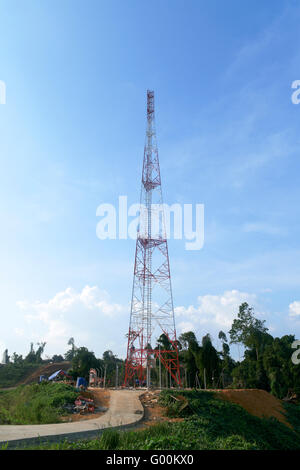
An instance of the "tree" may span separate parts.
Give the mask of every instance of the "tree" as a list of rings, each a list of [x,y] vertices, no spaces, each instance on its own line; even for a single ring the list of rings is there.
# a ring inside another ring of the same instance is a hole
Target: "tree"
[[[162,350],[170,350],[172,349],[172,345],[169,339],[166,334],[162,333],[157,340],[157,345],[161,347]]]
[[[75,344],[74,339],[75,338],[71,337],[68,342],[69,343],[67,344],[72,346],[72,350],[75,350]]]
[[[230,348],[227,342],[227,338],[226,334],[222,331],[220,331],[218,337],[221,340],[222,344],[222,351],[220,352],[221,362],[221,373],[222,383],[223,387],[230,384],[232,381],[232,371],[236,365],[235,361],[231,358],[230,353]]]
[[[182,346],[182,348],[186,350],[186,349],[196,347],[197,350],[198,343],[194,332],[190,331],[188,332],[183,333],[179,336],[179,340]]]
[[[229,331],[231,343],[241,343],[248,347],[253,347],[256,352],[256,358],[258,361],[261,347],[268,335],[267,334],[268,329],[264,326],[265,322],[254,317],[253,308],[249,306],[247,302],[241,304],[239,308],[238,318],[234,320],[230,331]]]
[[[37,351],[36,352],[36,362],[41,362],[41,357],[44,351],[46,344],[46,342],[40,342],[42,343],[37,343],[38,347]]]
[[[42,355],[43,354],[46,343],[47,342],[40,342],[42,343],[37,343],[38,347],[37,351],[34,350],[34,348],[33,343],[30,343],[30,351],[24,360],[27,363],[31,363],[33,364],[42,362],[41,354]]]
[[[264,352],[263,359],[263,364],[270,383],[271,393],[280,398],[282,398],[286,396],[289,390],[300,393],[300,365],[296,365],[292,363],[291,358],[292,344],[295,340],[295,336],[291,335],[286,335],[281,338],[275,338],[272,343],[267,346]]]
[[[227,338],[225,333],[222,331],[220,331],[218,335],[218,337],[221,341],[222,343],[222,349],[221,356],[223,357],[223,361],[224,360],[229,357],[230,353],[230,348],[227,342]]]
[[[114,362],[116,361],[116,357],[111,350],[108,350],[104,352],[102,358],[103,356],[103,361],[108,362]]]
[[[15,351],[12,356],[13,363],[16,364],[21,364],[23,363],[23,359],[22,355],[18,355]]]
[[[207,387],[208,386],[215,386],[215,380],[219,377],[220,365],[220,361],[217,352],[212,343],[210,335],[206,334],[202,339],[202,346],[196,351],[194,353],[197,367],[199,371],[201,382],[203,379],[205,373]]]
[[[95,357],[94,353],[90,351],[85,347],[81,347],[77,348],[74,356],[72,360],[72,375],[78,377],[78,376],[87,378],[88,380],[90,368],[99,368],[99,360]]]
[[[105,372],[106,378],[106,383],[114,384],[116,379],[117,365],[118,367],[118,375],[119,385],[121,382],[123,376],[124,379],[125,371],[125,362],[117,357],[111,350],[108,350],[103,353],[102,358],[99,362],[99,367],[102,367],[103,372]]]
[[[71,350],[70,348],[65,354],[65,359],[68,361],[72,361],[75,355],[75,353],[77,349],[76,345],[75,347],[75,342],[73,337],[71,337],[68,341],[67,345],[71,346]]]
[[[64,361],[64,357],[62,355],[58,355],[56,354],[52,356],[51,361],[55,362],[56,363],[62,362]]]

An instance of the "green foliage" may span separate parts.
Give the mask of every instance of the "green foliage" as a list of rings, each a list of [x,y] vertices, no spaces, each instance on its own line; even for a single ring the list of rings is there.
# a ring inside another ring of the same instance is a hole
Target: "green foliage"
[[[18,355],[15,351],[12,356],[12,360],[14,364],[21,364],[23,363],[23,359],[22,355]]]
[[[66,413],[63,406],[68,403],[73,403],[78,394],[74,388],[66,384],[43,382],[40,384],[22,385],[13,390],[3,391],[0,395],[0,424],[39,424],[59,422],[61,415]]]
[[[201,381],[204,376],[205,372],[206,380],[206,387],[216,387],[216,382],[220,372],[220,360],[218,354],[216,350],[212,344],[211,339],[209,333],[202,338],[202,346],[194,354]]]
[[[90,368],[97,368],[99,365],[98,359],[95,357],[94,353],[90,351],[85,347],[81,347],[76,349],[74,356],[72,360],[72,375],[88,378]]]
[[[238,318],[234,320],[231,329],[229,333],[230,335],[231,343],[243,343],[246,347],[255,348],[256,354],[258,360],[261,347],[265,340],[266,342],[268,337],[267,333],[268,329],[264,326],[265,322],[258,319],[254,317],[253,308],[246,303],[241,304],[239,308]]]
[[[46,342],[38,342],[37,345],[38,347],[36,351],[34,350],[33,343],[31,343],[30,347],[30,351],[26,357],[25,356],[24,362],[27,363],[32,364],[36,363],[38,364],[42,363],[42,357],[41,357],[44,351],[46,344]]]
[[[116,366],[118,363],[119,386],[124,378],[125,362],[120,359],[109,350],[104,352],[102,359],[98,359],[93,352],[84,347],[77,348],[77,346],[74,351],[72,362],[72,368],[69,372],[75,379],[78,377],[85,377],[87,381],[89,378],[89,372],[90,368],[95,368],[100,376],[106,377],[106,386],[111,386],[115,384],[116,374]]]
[[[115,430],[111,429],[106,429],[108,430],[104,430],[103,434],[101,436],[100,441],[100,445],[103,450],[110,450],[117,449],[119,445],[120,441],[120,433]]]
[[[253,388],[259,388],[270,392],[275,396],[279,398],[284,398],[290,390],[300,394],[300,366],[293,363],[291,359],[292,353],[291,345],[296,338],[292,335],[287,335],[280,338],[274,338],[262,347],[258,361],[254,349],[249,349],[245,351],[244,359],[232,372],[233,380],[232,387]]]
[[[267,372],[270,383],[270,387],[271,391],[275,396],[282,397],[286,396],[290,388],[296,389],[300,387],[300,365],[295,365],[291,360],[291,346],[295,339],[294,335],[287,335],[280,338],[275,338],[272,343],[267,346],[264,353],[263,362],[265,369]]]
[[[195,356],[193,352],[190,348],[190,346],[187,350],[181,351],[181,352],[179,356],[180,360],[184,365],[186,370],[187,380],[187,384],[185,384],[189,387],[194,386],[195,380],[195,376],[198,371],[195,359]]]
[[[61,355],[56,355],[56,354],[52,356],[51,361],[55,363],[63,362],[64,361],[64,357]]]
[[[220,375],[221,368],[221,361],[218,353],[212,344],[212,343],[209,333],[202,338],[202,344],[200,347],[193,332],[186,332],[180,336],[180,340],[184,346],[184,350],[182,351],[180,356],[183,360],[187,372],[189,385],[194,387],[196,373],[198,374],[200,382],[204,387],[204,373],[206,377],[206,387],[212,387],[216,386]]]
[[[213,346],[209,334],[205,335],[200,346],[194,332],[186,332],[179,337],[184,349],[180,352],[180,359],[183,364],[187,378],[187,385],[191,387],[196,386],[195,377],[198,376],[201,388],[204,388],[204,374],[206,378],[206,388],[228,387],[233,388],[257,388],[266,390],[279,398],[283,398],[290,392],[297,392],[300,396],[300,364],[294,364],[291,359],[293,351],[291,347],[296,338],[292,335],[287,335],[280,338],[274,338],[269,334],[264,321],[255,318],[253,308],[246,303],[240,305],[238,314],[229,332],[231,343],[242,343],[245,348],[243,361],[237,363],[230,357],[230,350],[226,335],[222,330],[218,336],[222,343],[222,349],[219,353]]]
[[[295,427],[295,432],[291,430],[286,426],[275,419],[261,419],[251,415],[239,406],[218,398],[212,392],[186,391],[175,392],[163,391],[160,396],[160,403],[166,407],[167,414],[173,416],[186,416],[185,422],[195,432],[199,432],[198,426],[216,445],[216,440],[221,440],[223,446],[225,438],[227,441],[227,445],[235,443],[235,436],[239,436],[239,442],[247,443],[247,448],[260,449],[300,449],[300,435],[299,431],[300,419],[300,413],[299,408],[295,419],[295,410],[290,409],[286,416]],[[180,412],[181,403],[173,400],[172,396],[181,395],[187,398],[189,405]],[[289,418],[293,416],[294,422]]]
[[[75,352],[77,348],[75,345],[75,342],[73,337],[71,337],[68,341],[67,345],[71,346],[71,349],[66,352],[65,355],[65,360],[70,361],[72,361],[75,355]]]
[[[183,349],[193,348],[193,346],[195,346],[197,350],[198,343],[195,335],[194,332],[189,331],[189,332],[182,333],[179,337],[179,340],[181,344]]]
[[[300,405],[298,405],[290,403],[285,403],[284,406],[286,413],[287,418],[290,423],[298,434],[300,435]]]
[[[37,369],[39,366],[38,364],[34,364],[21,362],[22,363],[16,362],[18,363],[11,363],[4,365],[0,365],[0,388],[6,388],[15,386],[22,380]]]

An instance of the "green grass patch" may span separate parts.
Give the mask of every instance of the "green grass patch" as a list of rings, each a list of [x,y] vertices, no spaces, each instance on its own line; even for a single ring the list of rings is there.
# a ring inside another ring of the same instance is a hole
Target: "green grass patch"
[[[289,422],[293,427],[298,434],[300,435],[300,405],[290,404],[292,403],[285,403],[284,406],[286,414],[286,416]]]
[[[42,424],[59,422],[62,414],[67,414],[62,406],[68,403],[73,403],[78,394],[74,388],[65,384],[44,382],[40,384],[22,385],[13,390],[2,391],[0,395],[0,424]]]

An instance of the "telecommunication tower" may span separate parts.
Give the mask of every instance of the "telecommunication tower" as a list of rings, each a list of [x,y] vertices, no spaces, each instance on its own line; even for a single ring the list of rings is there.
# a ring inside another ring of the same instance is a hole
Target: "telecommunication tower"
[[[150,386],[151,378],[151,369],[158,359],[166,370],[172,382],[180,386],[181,384],[173,302],[164,209],[162,197],[161,180],[155,126],[154,103],[154,92],[147,90],[147,125],[142,174],[139,223],[137,233],[131,306],[124,385],[131,385],[136,378]],[[155,341],[160,338],[159,347],[153,347],[152,341]]]

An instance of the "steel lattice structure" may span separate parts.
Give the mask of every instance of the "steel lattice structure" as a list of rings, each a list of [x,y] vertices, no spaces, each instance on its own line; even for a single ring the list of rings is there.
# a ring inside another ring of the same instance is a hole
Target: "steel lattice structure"
[[[159,359],[172,378],[177,384],[181,385],[172,293],[168,249],[162,196],[160,171],[155,128],[154,105],[154,92],[147,90],[147,126],[142,175],[139,224],[137,232],[134,273],[128,341],[124,386],[129,385],[136,377],[141,381],[146,380],[148,388],[150,384],[150,370],[155,359]],[[156,339],[163,334],[165,340],[160,348],[152,349],[152,340]]]

